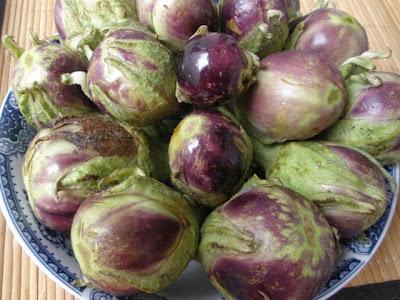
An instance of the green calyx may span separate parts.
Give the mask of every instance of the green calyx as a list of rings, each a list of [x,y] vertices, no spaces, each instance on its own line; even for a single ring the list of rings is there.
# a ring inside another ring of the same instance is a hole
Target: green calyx
[[[123,99],[118,103],[111,99],[108,91],[104,90],[94,83],[88,87],[93,98],[101,104],[112,115],[116,118],[132,125],[140,127],[147,126],[159,121],[163,118],[174,113],[178,110],[179,105],[175,98],[175,88],[176,78],[174,57],[171,52],[157,41],[141,40],[121,41],[115,40],[111,37],[104,41],[102,48],[104,52],[104,64],[106,64],[111,68],[119,71],[122,75],[123,82],[130,88],[131,92],[128,99]],[[119,50],[127,51],[144,61],[154,63],[154,69],[144,65],[130,63],[120,58],[118,54]]]
[[[374,122],[368,119],[363,120],[351,119],[341,119],[323,135],[323,139],[330,141],[358,148],[372,155],[380,161],[384,165],[389,165],[397,162],[398,158],[398,152],[387,153],[387,150],[391,149],[395,144],[400,134],[400,120],[390,120],[383,122]]]
[[[13,84],[13,88],[18,104],[20,110],[28,123],[37,129],[45,128],[54,124],[56,120],[64,117],[75,116],[82,116],[94,112],[93,107],[84,101],[88,101],[84,96],[77,91],[71,93],[67,93],[70,98],[63,99],[58,95],[67,92],[58,77],[57,61],[62,58],[78,64],[80,59],[75,53],[68,48],[45,41],[40,40],[36,34],[31,35],[33,47],[26,51],[19,47],[10,36],[4,36],[3,39],[6,46],[18,60],[14,69]],[[60,98],[63,104],[58,103],[58,98]]]
[[[233,223],[233,220],[223,216],[220,209],[215,209],[206,219],[201,228],[201,240],[199,250],[200,260],[205,270],[209,271],[216,257],[220,255],[227,256],[240,256],[251,255],[255,253],[259,250],[260,246],[254,235]]]
[[[99,30],[93,27],[87,27],[82,33],[71,36],[66,39],[67,40],[62,41],[62,44],[74,51],[78,53],[83,59],[89,62],[94,51],[104,38],[104,33]]]
[[[326,145],[318,142],[295,142],[279,146],[265,147],[265,151],[256,143],[255,150],[256,161],[266,169],[266,174],[270,179],[275,178],[280,181],[283,185],[297,192],[320,207],[323,212],[327,209],[332,209],[336,207],[349,212],[367,216],[372,215],[367,221],[372,221],[365,225],[365,229],[372,225],[382,213],[387,201],[385,189],[376,183],[374,178],[374,174],[370,174],[371,178],[360,178],[359,174],[347,166],[342,157],[338,155]],[[378,168],[382,175],[392,182],[389,175],[372,157],[365,153],[360,153],[365,156]],[[364,199],[369,198],[374,203],[370,203]],[[361,151],[353,149],[358,152]]]
[[[150,145],[150,155],[153,166],[153,177],[160,181],[165,182],[170,179],[171,172],[170,167],[168,161],[168,147],[169,147],[168,143],[159,143],[151,140]]]
[[[8,35],[3,35],[2,40],[2,42],[4,46],[14,57],[14,58],[19,59],[21,56],[25,51],[25,49],[21,48],[15,41],[12,36]]]
[[[286,40],[289,34],[289,28],[287,24],[281,20],[284,13],[278,10],[268,9],[266,11],[266,23],[261,23],[256,26],[249,32],[245,36],[241,38],[240,43],[241,46],[249,51],[254,53],[261,58],[273,53],[280,51],[284,48]]]
[[[199,223],[192,208],[183,196],[157,181],[148,177],[132,176],[119,184],[98,195],[96,200],[82,211],[78,212],[71,231],[71,237],[73,249],[84,276],[89,282],[93,279],[93,285],[97,282],[116,282],[120,286],[128,287],[149,293],[157,292],[175,281],[196,253],[199,236]],[[96,247],[96,236],[103,231],[96,223],[106,227],[116,220],[114,215],[123,217],[122,207],[124,207],[126,216],[130,218],[136,209],[143,214],[143,211],[153,214],[162,215],[177,221],[180,225],[180,233],[167,255],[160,261],[143,271],[137,271],[127,268],[114,268],[107,264],[103,254]]]
[[[400,84],[400,81],[397,76],[393,76],[388,73],[370,72],[366,72],[357,75],[353,75],[348,78],[346,82],[348,93],[348,102],[342,118],[322,135],[322,139],[329,141],[346,145],[352,147],[358,148],[372,155],[383,165],[388,165],[396,163],[398,159],[399,151],[393,150],[396,146],[400,132],[400,120],[395,114],[393,115],[387,112],[384,119],[366,113],[364,116],[352,116],[352,111],[354,107],[360,105],[358,101],[361,93],[375,88],[379,88],[384,82],[395,82]]]
[[[270,212],[272,217],[280,219],[275,228],[278,232],[261,229],[264,222],[268,222],[268,214],[263,221],[259,221],[261,216],[255,215],[245,215],[245,206],[239,217],[235,218],[227,216],[224,211],[225,206],[229,207],[229,202],[217,209],[208,216],[201,229],[201,239],[199,251],[201,262],[206,270],[210,271],[216,259],[223,257],[230,257],[244,261],[249,260],[255,262],[267,262],[281,259],[288,260],[295,264],[301,262],[303,266],[302,271],[302,277],[319,277],[324,270],[318,270],[318,265],[330,255],[334,254],[335,238],[329,224],[323,225],[317,223],[317,210],[312,208],[311,204],[293,199],[293,195],[276,182],[262,180],[253,176],[234,197],[231,201],[245,193],[252,192],[265,195],[266,201],[275,201],[280,210]],[[291,212],[295,212],[299,220],[295,223],[290,217]],[[221,288],[217,281],[212,281],[216,286]],[[282,226],[282,230],[277,229]]]
[[[94,111],[88,107],[82,106],[76,108],[56,105],[44,87],[37,83],[30,88],[26,88],[21,90],[16,89],[15,91],[20,111],[28,123],[37,129],[48,127],[48,126],[53,124],[58,119],[69,116],[83,116]]]
[[[249,51],[245,50],[244,49],[244,54],[246,61],[246,68],[241,72],[240,77],[238,84],[238,88],[239,94],[241,94],[247,91],[257,80],[257,79],[256,75],[260,67],[260,60],[256,55]]]
[[[93,1],[81,0],[71,0],[69,1],[63,0],[62,3],[63,8],[62,15],[64,25],[67,32],[67,38],[84,34],[88,28],[94,28],[102,32],[106,31],[110,28],[115,27],[122,26],[136,22],[137,20],[136,10],[134,5],[135,1],[127,0],[97,0]]]
[[[318,0],[315,5],[313,9],[313,11],[324,8],[336,8],[336,1],[332,0]]]
[[[106,189],[123,181],[127,178],[137,174],[150,174],[150,166],[146,165],[142,165],[135,159],[124,157],[114,156],[112,157],[96,157],[84,163],[80,164],[72,169],[61,178],[58,184],[59,190],[74,190],[87,191],[87,195],[94,191],[98,191]]]
[[[388,53],[384,53],[382,52],[369,50],[365,52],[358,56],[350,58],[343,63],[339,68],[343,78],[348,78],[351,76],[374,70],[376,67],[372,60],[379,59],[386,59],[391,57],[392,53],[390,49]]]

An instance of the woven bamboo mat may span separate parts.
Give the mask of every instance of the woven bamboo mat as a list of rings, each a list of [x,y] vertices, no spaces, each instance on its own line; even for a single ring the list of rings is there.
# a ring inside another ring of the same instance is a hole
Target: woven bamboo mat
[[[23,252],[6,225],[4,220],[0,213],[0,290],[1,300],[73,300],[74,298],[57,285],[40,271],[33,261]],[[393,58],[378,63],[380,69],[400,73],[400,33],[398,25],[400,21],[400,0],[337,0],[338,6],[356,17],[366,28],[368,32],[372,49],[387,51],[388,46],[393,50]],[[6,0],[2,33],[11,33],[24,48],[29,46],[28,33],[34,31],[42,37],[56,33],[53,21],[53,12],[54,0]],[[400,207],[399,205],[393,222],[384,242],[372,260],[350,284],[354,286],[369,283],[381,282],[400,278]],[[0,50],[0,68],[1,72],[0,93],[0,104],[9,86],[11,70],[15,62],[1,45]],[[314,0],[302,0],[303,11],[308,11],[312,8]]]

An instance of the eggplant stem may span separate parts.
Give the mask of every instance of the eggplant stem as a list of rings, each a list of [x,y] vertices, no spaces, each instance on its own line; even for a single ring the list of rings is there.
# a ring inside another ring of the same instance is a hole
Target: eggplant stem
[[[82,71],[77,71],[75,72],[62,74],[61,79],[62,83],[65,85],[77,85],[81,86],[82,90],[85,94],[87,96],[90,98],[89,93],[90,95],[87,83],[87,73]]]
[[[36,46],[41,45],[45,43],[43,40],[40,40],[37,33],[31,32],[30,34],[30,38],[32,45]]]
[[[197,36],[200,36],[205,35],[209,32],[208,27],[207,25],[201,25],[197,30],[189,39],[190,40]]]
[[[21,57],[21,56],[25,51],[25,49],[24,49],[17,44],[11,35],[4,35],[2,38],[2,42],[7,50],[17,59]]]
[[[384,53],[382,52],[369,50],[365,52],[358,56],[352,57],[345,61],[339,68],[344,78],[348,78],[351,75],[353,75],[368,71],[374,70],[376,67],[372,60],[379,59],[386,59],[392,56],[392,52],[390,48],[388,53]]]
[[[315,5],[312,11],[313,11],[324,8],[336,8],[336,1],[334,0],[318,0]]]

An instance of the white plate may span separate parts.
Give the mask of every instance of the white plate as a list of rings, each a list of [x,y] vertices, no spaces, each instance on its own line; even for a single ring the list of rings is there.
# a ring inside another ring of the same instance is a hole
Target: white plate
[[[71,283],[79,277],[79,267],[73,256],[69,237],[65,234],[57,233],[40,224],[35,218],[29,205],[22,181],[21,168],[23,157],[29,143],[35,133],[27,124],[20,113],[13,93],[9,91],[0,110],[0,186],[1,208],[9,226],[22,247],[44,272],[69,292],[84,300],[128,300],[124,297],[114,297],[103,292],[89,288],[77,288]],[[356,238],[342,245],[343,253],[341,258],[325,288],[321,292],[317,299],[327,299],[347,284],[367,263],[371,258],[384,238],[394,213],[399,191],[393,193],[388,186],[390,196],[389,205],[383,217],[360,238]],[[131,300],[156,300],[160,299],[181,300],[219,300],[224,298],[209,284],[206,275],[197,262],[192,262],[181,276],[178,281],[158,295],[142,295],[128,298]],[[387,167],[388,171],[395,180],[399,184],[399,165]]]

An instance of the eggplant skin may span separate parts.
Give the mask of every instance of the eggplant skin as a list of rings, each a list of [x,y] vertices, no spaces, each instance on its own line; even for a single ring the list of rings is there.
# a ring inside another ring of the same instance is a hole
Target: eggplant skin
[[[171,170],[171,180],[180,190],[199,203],[211,207],[215,207],[228,200],[231,195],[240,189],[247,176],[253,157],[251,141],[243,129],[226,116],[217,111],[197,110],[184,118],[175,130],[170,142],[169,151],[169,163]]]
[[[199,236],[199,224],[194,210],[182,195],[154,179],[148,177],[132,176],[123,182],[85,201],[79,209],[74,219],[71,232],[71,240],[73,249],[81,269],[84,280],[89,282],[93,287],[118,295],[131,295],[141,293],[155,293],[174,282],[196,254]]]
[[[333,142],[355,147],[367,152],[373,156],[383,165],[390,165],[400,161],[400,75],[392,73],[374,71],[367,74],[367,76],[361,75],[354,75],[347,79],[346,83],[348,92],[348,103],[342,116],[337,123],[336,123],[321,135],[322,139]]]
[[[330,224],[338,230],[342,238],[350,238],[360,234],[377,222],[384,213],[388,204],[388,194],[386,187],[385,178],[391,184],[391,188],[395,191],[395,185],[392,178],[379,163],[370,155],[358,149],[328,142],[308,141],[304,142],[293,142],[275,146],[264,146],[254,141],[255,159],[258,164],[265,169],[267,178],[278,180],[282,185],[295,191],[318,206]]]
[[[236,38],[241,46],[257,55],[261,58],[265,57],[270,54],[281,51],[284,47],[289,33],[288,16],[286,0],[223,0],[220,4],[220,19],[222,32],[230,34]]]
[[[67,86],[62,83],[61,76],[65,73],[69,73],[77,71],[87,71],[87,64],[74,52],[64,46],[46,42],[42,42],[28,50],[25,50],[19,58],[13,72],[13,77],[12,86],[21,112],[29,124],[38,129],[50,127],[60,118],[74,116],[82,116],[97,111],[89,99],[85,96],[80,87],[74,86]]]
[[[320,8],[301,18],[303,19],[298,23],[289,37],[286,47],[287,50],[300,50],[309,51],[320,55],[338,67],[348,59],[352,57],[358,56],[369,49],[369,43],[367,33],[361,24],[354,18],[341,10],[330,8]]]
[[[147,175],[151,175],[151,167],[149,148],[147,140],[143,134],[118,122],[107,116],[97,115],[92,115],[79,118],[65,118],[57,122],[53,128],[41,130],[31,143],[24,157],[23,170],[23,179],[31,207],[38,220],[53,230],[66,231],[70,229],[74,215],[82,202],[96,192],[113,185],[138,172]]]
[[[166,44],[169,48],[175,52],[181,51],[185,45],[196,32],[200,26],[207,26],[210,31],[218,31],[218,16],[216,8],[212,0],[155,0],[152,7],[151,24],[150,28],[153,28],[159,39]]]
[[[316,54],[303,51],[295,50],[272,54],[261,61],[261,69],[257,74],[257,84],[253,86],[246,97],[242,97],[236,104],[236,112],[246,130],[250,135],[264,144],[282,143],[286,141],[310,139],[335,123],[342,113],[346,103],[347,94],[344,80],[336,67]]]
[[[178,56],[177,63],[178,67],[177,74],[178,72],[177,89],[176,94],[178,101],[195,104],[201,107],[218,106],[236,98],[241,94],[247,91],[250,86],[255,82],[255,75],[259,66],[259,58],[248,51],[241,48],[233,37],[227,34],[215,33],[207,33],[192,38],[186,45],[182,54]]]
[[[152,125],[177,112],[180,106],[175,97],[176,83],[176,75],[175,58],[172,52],[160,43],[153,34],[142,25],[137,25],[110,30],[103,41],[94,52],[89,67],[87,75],[87,85],[91,99],[102,112],[111,115],[117,119],[136,127],[143,127]]]
[[[337,240],[334,232],[317,207],[303,198],[298,194],[276,183],[261,180],[253,177],[236,195],[209,215],[202,226],[199,253],[200,260],[209,277],[212,284],[228,299],[312,299],[318,294],[329,278],[333,269],[337,255]]]

